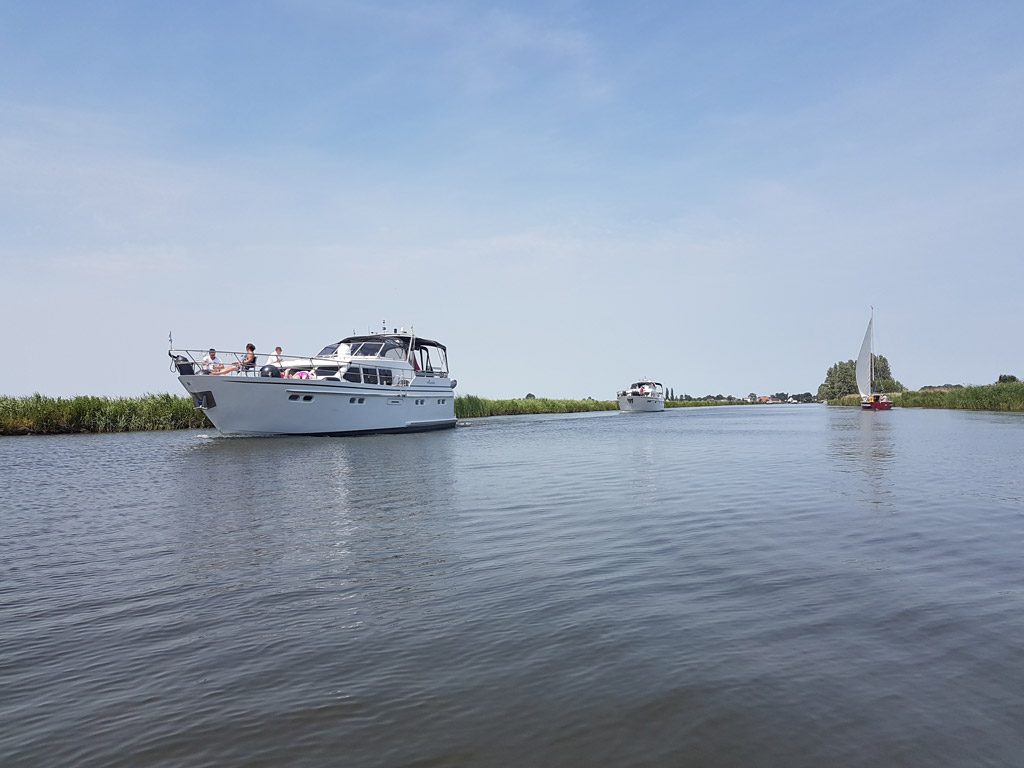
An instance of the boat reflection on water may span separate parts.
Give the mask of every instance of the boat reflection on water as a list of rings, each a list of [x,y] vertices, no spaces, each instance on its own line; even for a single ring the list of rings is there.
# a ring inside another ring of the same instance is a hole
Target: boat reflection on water
[[[896,429],[892,421],[873,418],[872,412],[859,409],[839,408],[827,408],[829,422],[827,434],[829,456],[838,459],[834,467],[841,473],[857,476],[866,482],[865,500],[877,504],[887,503],[893,493],[893,468],[897,459]]]
[[[278,579],[282,571],[314,569],[317,580],[357,579],[370,573],[377,582],[394,580],[393,595],[440,592],[431,564],[450,561],[450,512],[459,505],[460,486],[454,458],[455,430],[409,434],[399,440],[381,434],[334,442],[310,437],[283,437],[273,440],[203,439],[181,447],[171,465],[176,471],[175,485],[186,490],[193,503],[176,506],[172,524],[188,558],[182,566],[192,580],[214,583],[224,571],[234,573],[235,583],[224,588],[243,589]],[[244,466],[244,480],[237,472]]]

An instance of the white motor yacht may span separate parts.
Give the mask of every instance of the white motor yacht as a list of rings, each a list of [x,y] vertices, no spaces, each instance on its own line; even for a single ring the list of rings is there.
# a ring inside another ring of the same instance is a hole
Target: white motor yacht
[[[665,407],[665,388],[661,383],[650,380],[643,380],[632,383],[628,388],[617,393],[618,410],[625,412],[656,412],[663,411]]]
[[[202,356],[207,350],[173,350],[169,351],[182,385],[219,431],[227,435],[345,435],[436,430],[455,427],[454,390],[457,382],[449,377],[446,347],[438,342],[416,336],[412,331],[398,330],[350,336],[327,346],[312,357],[285,356],[267,365],[267,355],[259,355],[246,366],[244,353],[227,353],[236,363],[214,369]]]

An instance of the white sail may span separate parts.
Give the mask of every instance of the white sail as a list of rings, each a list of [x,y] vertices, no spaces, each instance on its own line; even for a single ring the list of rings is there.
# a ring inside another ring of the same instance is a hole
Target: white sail
[[[871,376],[872,332],[873,316],[869,321],[867,328],[857,361],[856,368],[856,377],[858,389],[861,397],[868,397],[871,393]]]

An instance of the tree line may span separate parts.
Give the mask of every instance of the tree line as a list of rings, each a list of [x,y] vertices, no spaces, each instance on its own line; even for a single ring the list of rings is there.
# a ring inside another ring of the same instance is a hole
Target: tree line
[[[818,387],[817,396],[818,400],[835,400],[847,395],[859,393],[856,378],[856,362],[852,360],[835,362],[827,371],[824,382]],[[872,392],[890,393],[897,392],[903,392],[906,388],[893,376],[889,362],[884,355],[873,355],[874,367],[874,377],[871,384]]]

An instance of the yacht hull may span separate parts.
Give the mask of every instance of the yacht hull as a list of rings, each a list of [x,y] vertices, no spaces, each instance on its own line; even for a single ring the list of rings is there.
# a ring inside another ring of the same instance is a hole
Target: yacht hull
[[[861,402],[861,410],[882,411],[887,411],[892,409],[894,404],[890,401],[879,401],[875,402]]]
[[[453,388],[445,379],[402,387],[377,387],[340,381],[284,379],[261,377],[182,375],[177,378],[196,404],[221,433],[228,435],[321,435],[338,436],[381,433],[428,431],[451,428],[456,425]]]
[[[663,411],[665,407],[665,403],[664,399],[637,395],[618,395],[617,400],[619,410],[625,412],[658,412]]]

